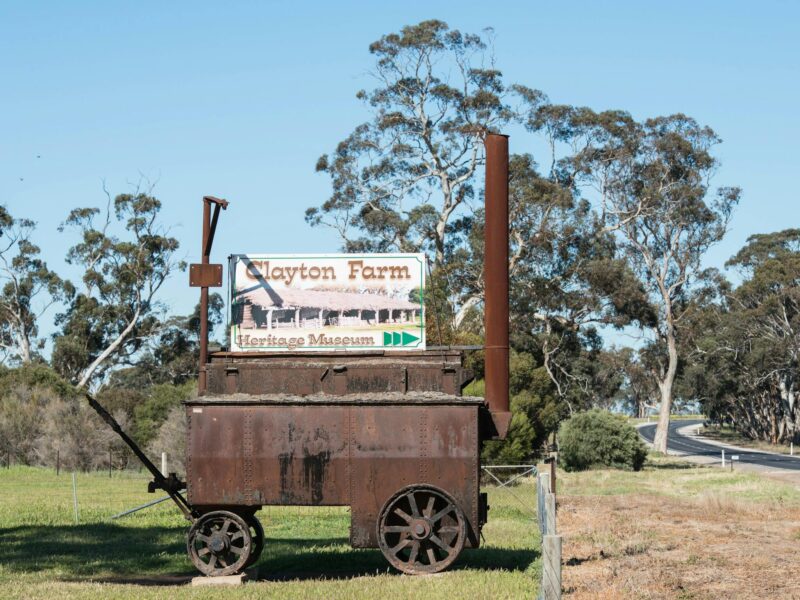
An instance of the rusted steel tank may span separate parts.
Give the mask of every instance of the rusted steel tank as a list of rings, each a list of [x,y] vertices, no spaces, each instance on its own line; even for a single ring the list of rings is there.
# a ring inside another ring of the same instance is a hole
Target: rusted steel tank
[[[186,499],[193,523],[188,536],[189,555],[200,571],[210,576],[238,572],[256,559],[265,541],[255,513],[264,505],[350,506],[351,512],[350,543],[357,548],[379,547],[391,565],[411,574],[438,572],[452,564],[463,548],[477,548],[488,509],[485,494],[480,493],[480,452],[484,440],[504,438],[510,419],[508,398],[508,144],[506,136],[486,135],[487,172],[486,179],[486,399],[461,395],[472,378],[461,351],[445,348],[408,352],[385,350],[304,355],[299,353],[207,352],[207,331],[202,331],[199,397],[185,404],[188,419]],[[207,197],[204,207],[203,263],[191,266],[191,284],[201,288],[201,312],[207,311],[208,288],[221,281],[221,268],[208,260],[219,211],[227,202]]]

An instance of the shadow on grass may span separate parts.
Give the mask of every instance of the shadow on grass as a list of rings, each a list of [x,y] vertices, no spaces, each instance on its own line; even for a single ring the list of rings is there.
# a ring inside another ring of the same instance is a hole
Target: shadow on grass
[[[192,569],[186,558],[184,541],[185,527],[126,527],[114,524],[99,523],[74,526],[20,526],[0,529],[0,561],[6,570],[13,573],[42,573],[53,572],[55,578],[66,580],[85,580],[111,575],[122,577],[146,574],[192,576]]]
[[[197,575],[186,554],[185,537],[186,527],[127,527],[114,524],[87,524],[79,526],[22,526],[0,529],[0,562],[10,573],[27,574],[52,574],[54,579],[65,581],[89,581],[142,585],[181,585]],[[379,573],[394,573],[378,550],[351,549],[345,537],[324,538],[267,538],[264,552],[257,564],[259,580],[345,579]],[[452,569],[469,569],[525,571],[540,554],[532,549],[509,549],[488,546],[477,550],[465,550]]]

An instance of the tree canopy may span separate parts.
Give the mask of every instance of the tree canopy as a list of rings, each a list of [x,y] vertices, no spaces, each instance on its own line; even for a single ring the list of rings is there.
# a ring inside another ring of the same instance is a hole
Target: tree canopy
[[[320,157],[316,168],[331,178],[332,196],[320,206],[309,208],[305,217],[310,224],[332,226],[341,237],[346,251],[432,251],[436,266],[444,263],[449,224],[462,206],[474,197],[474,176],[482,162],[482,138],[485,132],[497,130],[512,116],[504,100],[505,87],[491,55],[491,31],[480,34],[462,33],[437,20],[429,20],[384,36],[370,45],[369,51],[375,58],[373,76],[378,84],[373,90],[360,90],[357,95],[369,108],[372,119],[355,127],[352,133],[338,145],[334,153]]]
[[[75,230],[80,240],[67,251],[67,262],[83,269],[82,285],[64,311],[57,316],[56,323],[62,328],[55,340],[52,361],[58,371],[81,387],[103,377],[113,366],[129,364],[152,336],[159,332],[165,307],[158,302],[157,294],[166,279],[175,271],[185,266],[176,259],[178,240],[170,236],[158,219],[161,202],[147,192],[137,191],[131,194],[121,194],[109,201],[105,210],[94,208],[79,208],[71,211],[61,230]]]

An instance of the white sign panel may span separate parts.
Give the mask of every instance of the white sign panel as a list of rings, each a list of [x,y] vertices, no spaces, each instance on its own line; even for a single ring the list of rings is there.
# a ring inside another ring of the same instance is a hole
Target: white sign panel
[[[243,352],[312,352],[373,349],[418,350],[426,348],[423,304],[425,280],[424,254],[365,254],[281,255],[247,254],[231,256],[231,350]]]

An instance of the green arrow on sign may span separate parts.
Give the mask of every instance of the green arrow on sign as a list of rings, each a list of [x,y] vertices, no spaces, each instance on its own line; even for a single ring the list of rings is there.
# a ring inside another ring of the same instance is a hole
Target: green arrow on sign
[[[403,331],[402,336],[402,344],[403,346],[408,345],[413,342],[418,341],[420,338],[409,333]]]
[[[420,340],[420,337],[406,332],[383,332],[383,340],[384,346],[404,346],[409,345]]]

